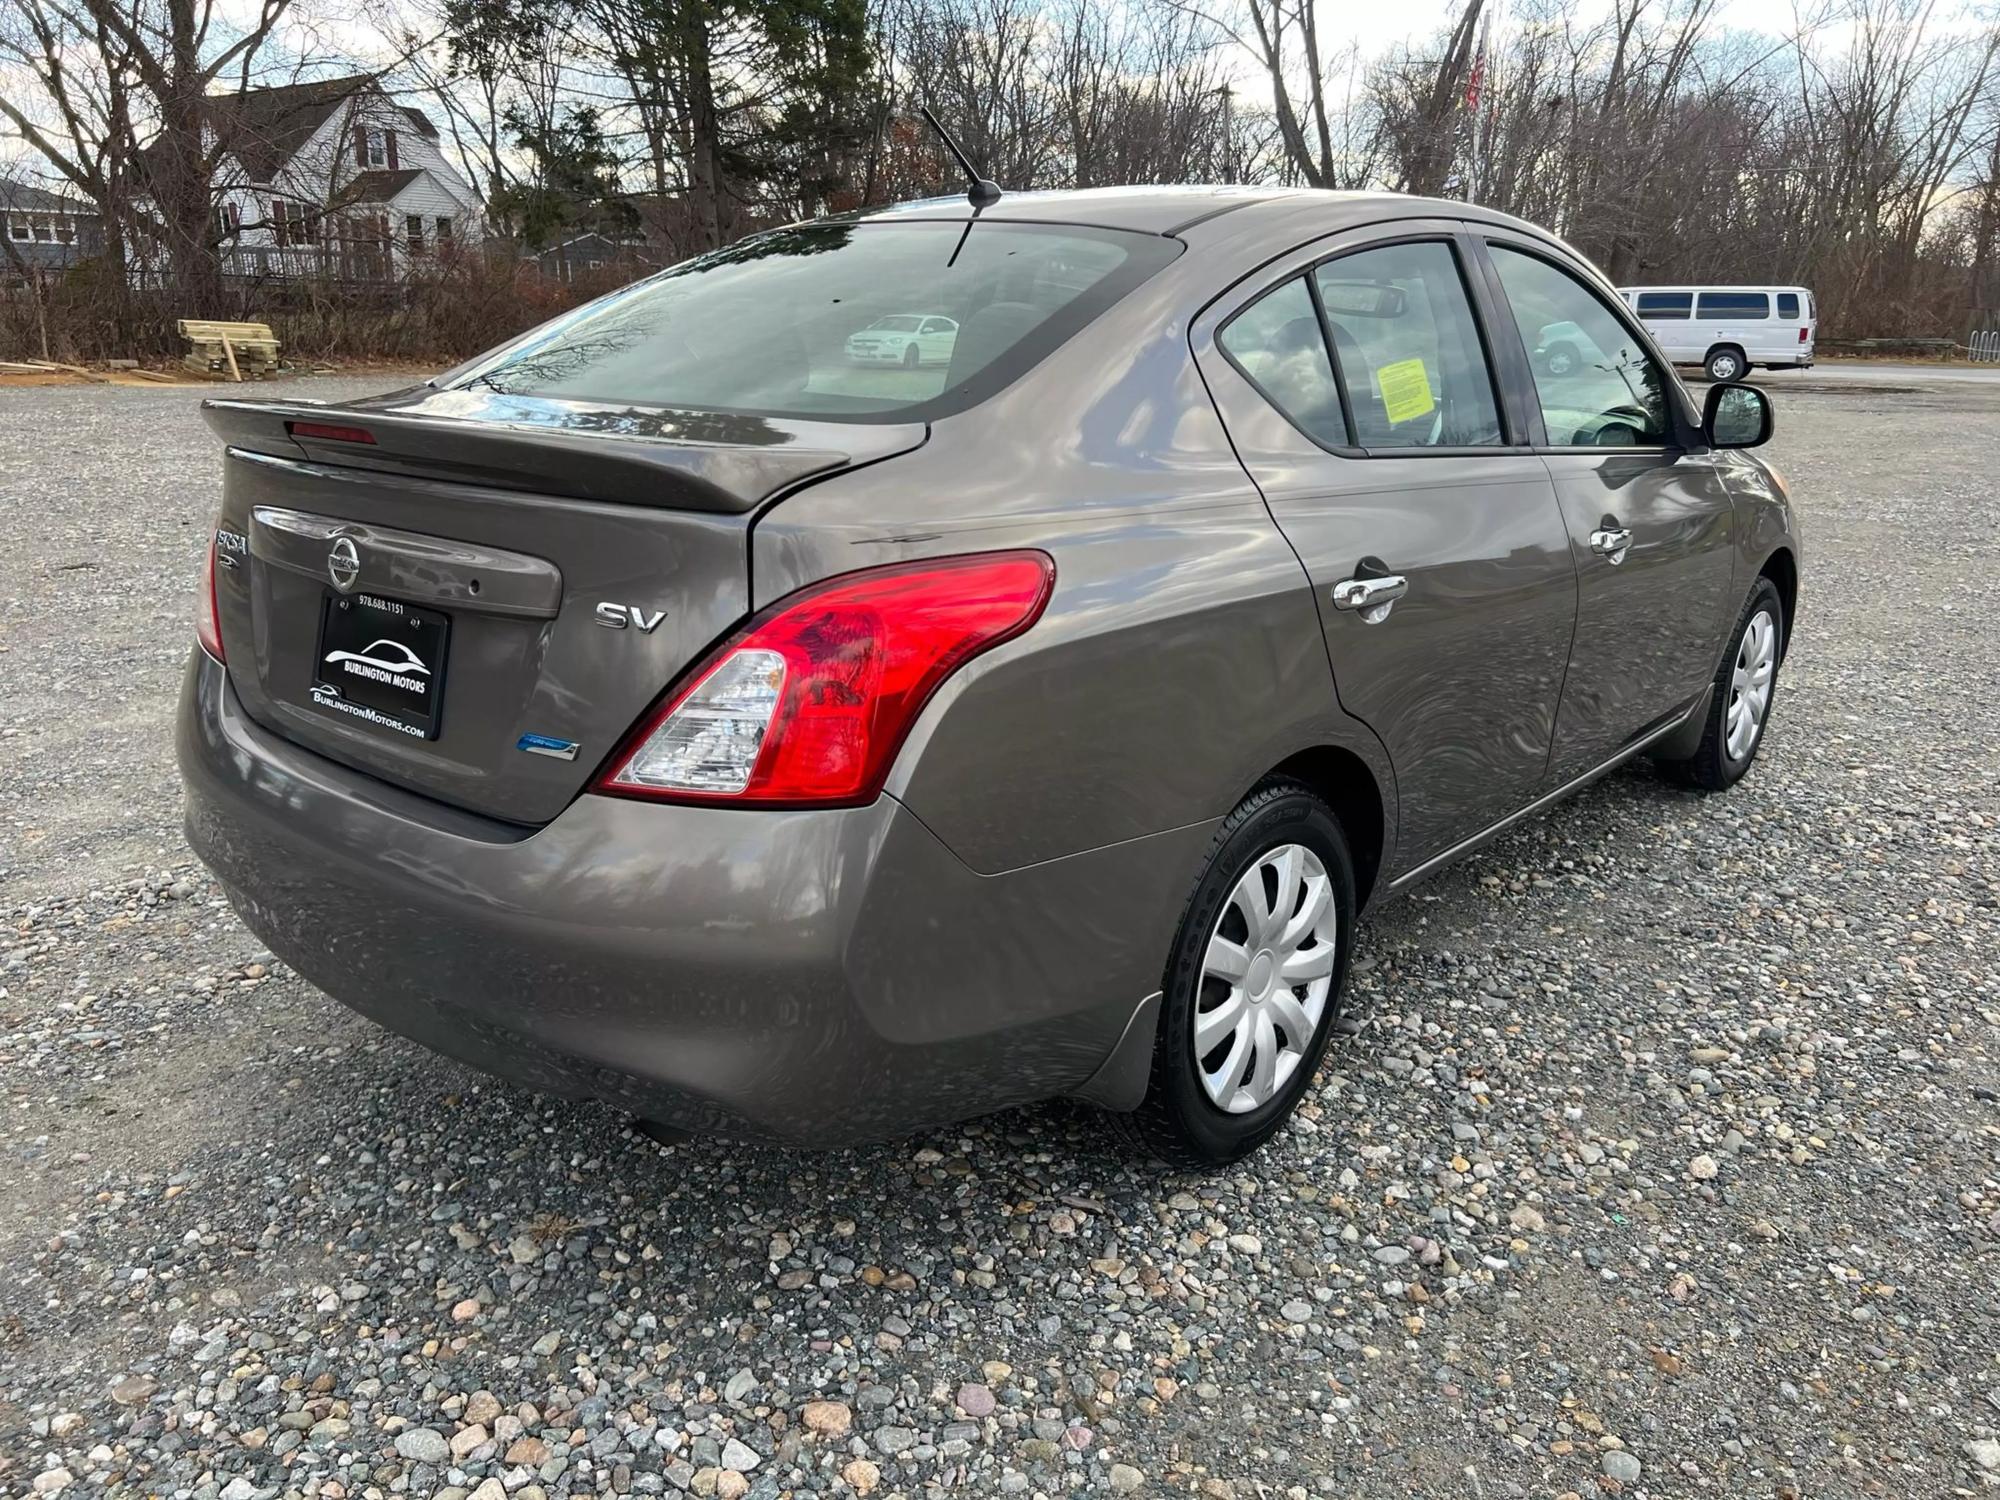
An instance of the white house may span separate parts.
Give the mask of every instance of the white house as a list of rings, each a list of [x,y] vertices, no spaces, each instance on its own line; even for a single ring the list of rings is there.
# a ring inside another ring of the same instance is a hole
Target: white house
[[[0,281],[18,280],[26,272],[55,272],[102,251],[102,226],[96,210],[85,200],[24,183],[0,180]]]
[[[398,103],[371,74],[217,95],[209,107],[209,129],[224,153],[214,179],[218,190],[216,229],[227,274],[282,276],[329,274],[354,280],[401,280],[414,265],[485,234],[481,196],[443,154],[437,129],[421,110]]]

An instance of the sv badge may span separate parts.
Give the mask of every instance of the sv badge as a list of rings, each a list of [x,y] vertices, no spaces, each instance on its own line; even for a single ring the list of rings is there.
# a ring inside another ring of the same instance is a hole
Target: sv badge
[[[644,634],[653,631],[665,618],[665,610],[647,610],[642,607],[610,602],[601,602],[595,606],[596,623],[607,628],[622,629],[631,624]]]

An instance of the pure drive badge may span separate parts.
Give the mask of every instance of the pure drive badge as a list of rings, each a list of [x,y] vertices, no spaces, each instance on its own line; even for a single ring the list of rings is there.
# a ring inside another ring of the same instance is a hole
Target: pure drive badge
[[[517,749],[523,752],[572,762],[576,757],[579,747],[577,742],[534,733],[524,733],[517,741]]]

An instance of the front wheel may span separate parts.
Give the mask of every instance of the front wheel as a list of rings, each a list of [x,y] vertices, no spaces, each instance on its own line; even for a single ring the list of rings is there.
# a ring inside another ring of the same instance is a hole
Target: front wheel
[[[1734,784],[1747,772],[1756,755],[1775,704],[1778,670],[1784,655],[1784,611],[1776,588],[1768,578],[1760,578],[1743,610],[1715,678],[1701,741],[1694,754],[1684,761],[1669,763],[1668,769],[1685,783],[1706,791],[1721,791]]]
[[[919,348],[914,342],[905,346],[901,360],[904,369],[914,369],[918,367],[921,357]]]
[[[1355,906],[1352,865],[1340,823],[1323,800],[1299,783],[1274,779],[1255,790],[1224,820],[1183,914],[1167,966],[1148,1091],[1139,1109],[1125,1120],[1141,1147],[1176,1165],[1212,1169],[1239,1160],[1259,1147],[1283,1125],[1311,1084],[1337,1015],[1351,948]]]

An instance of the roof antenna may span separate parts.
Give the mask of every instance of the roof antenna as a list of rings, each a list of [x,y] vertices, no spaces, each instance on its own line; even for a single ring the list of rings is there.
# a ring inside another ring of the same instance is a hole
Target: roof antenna
[[[997,183],[980,175],[970,159],[927,105],[919,104],[919,112],[935,132],[963,171],[969,183],[968,198],[976,212],[999,201],[1004,193]]]

